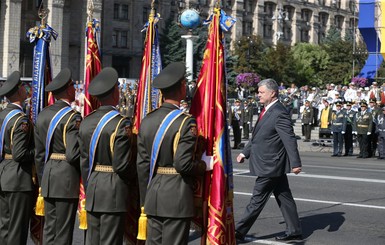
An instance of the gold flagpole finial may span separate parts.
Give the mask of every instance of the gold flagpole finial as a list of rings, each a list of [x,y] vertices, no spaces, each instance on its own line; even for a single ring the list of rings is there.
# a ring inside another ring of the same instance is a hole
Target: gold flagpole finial
[[[41,20],[41,25],[44,26],[46,25],[46,20],[48,16],[49,12],[49,9],[45,8],[44,7],[42,3],[39,7],[38,11],[38,15]]]
[[[94,9],[94,5],[93,0],[90,0],[88,3],[87,12],[87,16],[88,22],[92,21]]]

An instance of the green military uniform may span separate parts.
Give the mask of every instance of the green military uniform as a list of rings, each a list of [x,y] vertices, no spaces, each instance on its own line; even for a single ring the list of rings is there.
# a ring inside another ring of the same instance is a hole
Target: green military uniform
[[[310,107],[310,102],[308,101],[305,102],[308,103],[308,106],[305,106],[304,110],[302,111],[302,115],[301,122],[303,126],[305,138],[305,141],[310,141],[311,135],[311,127],[313,119],[313,109],[314,108]]]
[[[358,157],[359,158],[368,158],[370,153],[369,154],[370,140],[370,135],[372,131],[372,121],[373,123],[372,115],[367,109],[367,103],[365,102],[361,102],[361,108],[365,108],[362,111],[357,113],[356,127],[357,133],[357,137],[359,144],[360,151]]]
[[[347,109],[345,110],[346,120],[346,131],[344,136],[345,148],[345,152],[344,156],[352,156],[353,154],[353,132],[357,131],[356,130],[356,114],[358,113],[350,108],[349,110]],[[346,104],[351,107],[352,105],[351,101]]]
[[[32,172],[34,152],[33,131],[33,125],[22,111],[22,107],[16,104],[9,103],[5,109],[0,112],[0,125],[2,125],[4,120],[9,113],[14,110],[20,110],[20,112],[9,120],[4,131],[4,137],[3,146],[0,159],[0,244],[4,245],[23,244],[27,244],[29,222],[32,213],[33,205],[32,190],[33,192]],[[0,96],[6,95],[16,88],[20,82],[20,73],[14,72],[8,78],[0,90]]]
[[[375,156],[376,151],[377,149],[378,139],[378,135],[375,130],[376,128],[377,122],[376,117],[377,119],[377,116],[382,114],[382,112],[381,108],[377,107],[376,103],[376,99],[371,99],[369,100],[370,106],[370,112],[372,115],[373,120],[372,125],[372,129],[370,137],[369,150],[369,157]]]
[[[244,112],[243,115],[243,138],[245,139],[249,139],[249,135],[253,120],[253,108],[251,103],[247,103],[247,101],[245,101],[244,104],[245,105],[243,111]]]
[[[195,176],[204,174],[206,167],[205,163],[201,160],[195,161],[193,159],[197,136],[196,120],[188,114],[183,114],[176,119],[169,127],[167,131],[162,132],[163,140],[159,148],[159,153],[155,165],[154,175],[149,180],[150,164],[153,148],[153,143],[158,129],[167,115],[171,112],[178,109],[178,105],[168,103],[164,103],[160,108],[147,115],[142,121],[138,138],[138,151],[137,166],[139,182],[140,196],[140,203],[148,217],[147,234],[147,239],[146,244],[176,244],[180,245],[187,244],[191,219],[194,215],[193,182]],[[172,63],[160,73],[154,81],[154,87],[162,89],[161,85],[166,86],[171,86],[178,83],[182,79],[184,79],[185,69],[181,63]],[[175,142],[176,136],[179,131],[180,135],[179,141]]]
[[[70,103],[63,100],[57,100],[54,104],[45,108],[39,113],[35,128],[35,137],[36,153],[35,158],[39,183],[44,199],[45,219],[43,235],[43,244],[72,244],[72,240],[77,208],[79,193],[80,168],[79,163],[80,156],[78,140],[78,132],[80,123],[82,119],[80,113],[70,109]],[[72,83],[71,76],[71,72],[67,69],[63,69],[53,81],[46,87],[46,91],[54,92],[58,90],[64,89]],[[50,145],[47,161],[45,163],[46,153],[46,142],[48,132],[51,122],[56,114],[63,109],[68,109],[68,113],[61,117],[54,131]]]
[[[123,241],[124,225],[124,220],[128,205],[128,188],[130,178],[135,169],[135,165],[130,166],[129,162],[130,146],[130,140],[127,132],[130,125],[130,121],[122,116],[118,115],[112,118],[99,133],[100,137],[98,141],[94,155],[94,162],[91,169],[89,154],[94,145],[91,141],[92,136],[98,124],[101,120],[103,116],[112,111],[116,111],[115,107],[108,105],[103,105],[83,119],[79,132],[79,141],[81,156],[81,170],[82,178],[85,184],[86,196],[87,223],[88,227],[86,241],[87,245],[117,244],[121,245]],[[118,78],[117,73],[113,68],[104,68],[94,79],[91,83],[89,89],[89,93],[94,96],[104,93],[114,88]],[[105,88],[107,91],[99,91],[98,86]]]
[[[343,144],[344,135],[346,131],[346,118],[345,111],[341,109],[342,105],[342,103],[337,101],[336,106],[337,110],[332,113],[331,131],[333,135],[333,155],[331,156],[342,156]]]

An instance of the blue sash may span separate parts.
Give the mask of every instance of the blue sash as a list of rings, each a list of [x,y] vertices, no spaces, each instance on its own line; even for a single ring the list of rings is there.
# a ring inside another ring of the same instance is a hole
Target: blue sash
[[[153,144],[152,148],[150,166],[150,172],[148,184],[149,185],[152,179],[156,164],[157,159],[162,142],[167,131],[170,127],[173,122],[180,116],[184,113],[180,110],[173,110],[164,118],[156,133]]]
[[[45,164],[48,160],[49,155],[51,140],[53,135],[58,124],[65,115],[72,111],[72,108],[68,106],[66,106],[57,112],[52,119],[49,125],[49,126],[46,138],[45,153]]]
[[[1,126],[0,137],[0,161],[4,160],[3,159],[3,150],[4,138],[5,132],[7,125],[12,118],[18,114],[22,113],[23,112],[19,109],[15,109],[11,111],[10,111],[5,118]]]
[[[97,147],[101,132],[103,130],[107,123],[120,114],[120,113],[115,110],[112,110],[106,114],[101,118],[94,131],[91,138],[89,150],[89,170],[87,180],[87,182],[91,174],[93,167],[96,149]]]

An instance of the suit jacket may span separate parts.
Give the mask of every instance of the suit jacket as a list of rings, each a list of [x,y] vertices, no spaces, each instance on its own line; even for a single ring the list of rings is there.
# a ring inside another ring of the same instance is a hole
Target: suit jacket
[[[34,157],[33,126],[25,114],[21,115],[17,115],[10,120],[5,131],[4,139],[3,152],[5,154],[12,154],[13,159],[3,159],[0,163],[0,190],[13,192],[18,191],[33,191],[32,174],[32,169]],[[4,110],[0,112],[0,125],[2,125],[4,119],[9,112],[15,109],[20,109],[18,106],[10,103]],[[12,143],[11,140],[11,132],[14,127]]]
[[[80,114],[74,110],[66,114],[59,122],[52,136],[50,148],[50,154],[54,153],[65,154],[67,160],[52,160],[49,157],[47,163],[44,163],[45,159],[46,141],[47,134],[50,122],[58,111],[69,106],[65,101],[57,100],[54,104],[43,109],[38,116],[35,128],[35,136],[36,154],[35,158],[38,178],[42,191],[42,196],[50,198],[79,198],[79,192],[80,168],[79,164],[80,154],[78,140],[77,141],[79,126],[82,119]],[[64,137],[63,139],[64,128],[66,128],[65,137],[66,144],[64,144]]]
[[[157,160],[156,165],[162,167],[174,167],[179,174],[156,174],[155,172],[148,189],[147,187],[149,178],[150,166],[150,161],[153,142],[158,128],[166,115],[177,108],[172,104],[164,103],[160,108],[149,114],[143,119],[138,137],[138,152],[137,165],[141,204],[144,208],[147,215],[176,218],[185,218],[192,217],[194,213],[193,182],[195,176],[204,174],[205,170],[205,164],[201,161],[194,161],[193,158],[197,136],[195,119],[189,115],[185,114],[176,119],[170,126],[164,137]],[[174,139],[183,121],[187,116],[187,118],[181,129],[180,139],[175,153],[173,147]]]
[[[89,169],[89,154],[91,137],[98,123],[103,116],[115,108],[111,106],[102,106],[84,118],[79,130],[79,139],[81,163],[81,173],[86,191],[86,210],[94,212],[126,212],[127,210],[129,180],[131,179],[131,173],[135,172],[135,164],[130,164],[129,160],[130,148],[130,139],[128,133],[130,125],[130,121],[122,116],[118,115],[106,124],[100,135],[99,141],[95,153],[93,169]],[[96,165],[103,165],[112,166],[114,172],[98,172],[94,171]],[[91,175],[87,181],[89,171],[91,171]],[[113,152],[110,150],[113,145]],[[116,136],[113,135],[116,130]]]
[[[253,130],[252,137],[242,152],[249,161],[250,169],[251,174],[261,177],[278,177],[290,172],[292,168],[299,167],[301,166],[301,162],[297,146],[297,142],[293,130],[290,117],[284,106],[278,101],[265,112],[263,118],[259,121],[257,123]]]

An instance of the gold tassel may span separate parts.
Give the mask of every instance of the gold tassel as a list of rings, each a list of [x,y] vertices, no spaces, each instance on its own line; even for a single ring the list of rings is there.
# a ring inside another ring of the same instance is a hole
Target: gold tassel
[[[137,239],[140,240],[146,240],[147,232],[147,217],[145,213],[144,212],[144,207],[141,207],[141,213],[138,224],[138,234]]]
[[[38,216],[44,216],[44,199],[41,194],[41,186],[39,189],[39,193],[36,204],[35,214]]]
[[[85,200],[84,198],[81,202],[81,209],[79,215],[79,229],[86,230],[87,230],[88,226],[87,228],[87,211],[85,209]]]

